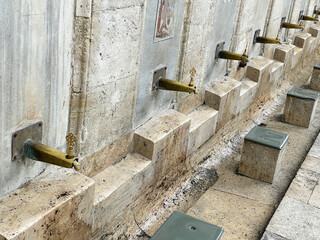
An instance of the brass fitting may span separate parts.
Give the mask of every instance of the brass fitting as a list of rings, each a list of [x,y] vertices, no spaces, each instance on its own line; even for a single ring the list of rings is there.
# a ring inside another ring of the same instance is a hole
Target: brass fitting
[[[299,29],[303,30],[305,28],[301,25],[291,23],[283,22],[281,26],[281,28],[294,29]]]
[[[319,21],[318,18],[308,16],[304,15],[302,15],[300,20],[309,21]]]
[[[278,37],[277,35],[277,38],[273,38],[261,37],[257,37],[255,42],[257,43],[270,44],[281,44],[281,42]]]
[[[182,83],[177,81],[166,79],[161,78],[159,81],[159,88],[162,89],[171,91],[175,91],[192,93],[196,93],[196,86],[194,86],[194,77],[196,73],[196,71],[193,67],[190,71],[190,80],[189,84]]]
[[[223,50],[220,50],[218,56],[218,57],[222,59],[237,60],[245,62],[249,62],[248,57],[246,51],[242,54],[240,54],[236,53]]]
[[[77,171],[81,170],[80,169],[80,165],[78,162],[78,158],[73,156],[74,155],[73,148],[76,139],[74,135],[72,134],[68,134],[67,137],[68,144],[69,148],[68,150],[68,154],[66,154],[58,150],[49,147],[43,144],[41,144],[29,139],[24,143],[23,156],[34,160],[48,163],[67,168],[73,168]],[[71,144],[71,149],[70,147]]]

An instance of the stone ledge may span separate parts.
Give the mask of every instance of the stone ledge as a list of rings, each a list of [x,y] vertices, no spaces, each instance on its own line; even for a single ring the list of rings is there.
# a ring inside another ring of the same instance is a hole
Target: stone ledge
[[[192,154],[194,152],[205,142],[215,133],[218,115],[218,111],[208,106],[204,105],[202,105],[190,113],[188,116],[191,120],[188,145],[188,155]]]
[[[128,156],[118,163],[109,167],[97,175],[92,178],[96,183],[96,189],[94,199],[94,206],[93,235],[98,233],[100,231],[118,215],[144,192],[152,183],[154,175],[154,170],[152,162],[138,154],[129,154]]]
[[[92,211],[94,191],[94,181],[86,176],[77,173],[73,170],[51,167],[42,174],[24,186],[16,190],[0,200],[0,234],[7,239],[49,239],[53,235],[57,239],[90,239],[92,220]]]
[[[239,114],[249,107],[254,97],[257,90],[257,86],[258,86],[257,82],[251,80],[247,78],[245,78],[240,81],[241,83],[241,87],[240,91],[239,102],[241,102],[241,106],[239,103],[238,107],[238,111],[237,114]]]

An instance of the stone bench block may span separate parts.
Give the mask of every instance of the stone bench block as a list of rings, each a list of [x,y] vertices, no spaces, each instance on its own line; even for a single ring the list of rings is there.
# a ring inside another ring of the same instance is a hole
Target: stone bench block
[[[217,131],[224,126],[231,120],[236,116],[239,99],[241,82],[228,77],[221,77],[216,80],[211,82],[205,89],[205,104],[213,108],[218,111],[219,111],[218,116],[218,120],[216,130]]]
[[[49,167],[46,171],[24,186],[12,192],[0,200],[0,240],[2,235],[7,240],[33,239],[31,240],[44,239],[73,239],[86,240],[91,238],[92,215],[94,192],[94,181],[87,177],[72,170],[53,167]]]
[[[238,114],[239,114],[249,107],[249,106],[253,100],[256,92],[257,90],[257,86],[258,86],[257,82],[251,80],[247,78],[245,78],[240,81],[241,82],[241,86],[239,99],[239,103],[241,103],[242,104],[238,104]]]
[[[138,198],[147,189],[148,189],[154,178],[154,164],[146,158],[138,154],[128,154],[125,158],[118,163],[110,166],[92,178],[96,184],[96,190],[94,196],[94,212],[93,231],[93,235],[104,233],[103,232],[106,227],[116,216],[120,214]]]
[[[297,47],[293,49],[295,50],[294,51],[292,61],[291,69],[295,68],[298,64],[299,63],[301,63],[302,62],[303,50],[302,48]]]
[[[314,37],[310,37],[309,49],[308,50],[308,55],[312,54],[315,50],[317,46],[317,39]]]
[[[157,115],[138,128],[134,133],[134,142],[133,151],[151,160],[157,164],[157,169],[158,177],[164,176],[170,170],[185,160],[186,158],[188,143],[188,137],[191,121],[189,117],[181,113],[171,109]]]
[[[303,49],[307,47],[308,47],[308,42],[310,41],[311,35],[310,33],[299,32],[298,31],[295,35],[294,39],[293,44],[299,48],[303,48]]]
[[[281,167],[282,160],[284,153],[285,149],[285,145],[290,135],[268,129],[262,127],[256,126],[248,133],[244,140],[243,150],[241,158],[238,173],[249,177],[255,179],[270,183],[275,179],[280,171]]]
[[[271,67],[274,61],[260,56],[258,56],[251,60],[248,64],[246,75],[246,79],[247,78],[258,83],[257,97],[259,97],[269,91],[271,86],[270,77]]]
[[[320,63],[318,63],[314,66],[312,76],[311,78],[310,85],[309,85],[311,89],[318,91],[320,91]]]
[[[202,105],[193,111],[189,114],[187,115],[190,117],[191,121],[189,137],[188,146],[188,155],[192,154],[194,152],[205,142],[210,138],[212,137],[215,132],[218,116],[218,111],[208,106],[204,105]]]
[[[310,27],[308,31],[311,35],[311,36],[317,38],[317,40],[320,36],[320,27],[315,25],[314,25]]]
[[[280,62],[284,63],[283,74],[283,76],[286,76],[290,72],[292,64],[294,52],[294,49],[297,48],[293,45],[289,45],[281,44],[283,45],[278,45],[275,49],[273,59]]]
[[[284,111],[284,118],[285,122],[296,125],[308,128],[310,123],[312,120],[316,107],[318,97],[318,93],[308,90],[298,88],[294,87],[288,92],[285,104]]]

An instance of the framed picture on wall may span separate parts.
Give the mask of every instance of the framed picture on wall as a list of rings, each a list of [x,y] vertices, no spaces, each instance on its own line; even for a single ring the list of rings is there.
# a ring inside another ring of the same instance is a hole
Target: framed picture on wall
[[[158,4],[157,13],[156,23],[155,28],[155,32],[154,41],[156,42],[168,39],[173,37],[174,35],[174,30],[175,10],[175,4],[176,0],[159,0]]]

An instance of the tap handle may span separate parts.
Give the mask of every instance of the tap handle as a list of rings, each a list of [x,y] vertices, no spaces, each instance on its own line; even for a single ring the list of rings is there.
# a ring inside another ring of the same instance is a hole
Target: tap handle
[[[69,133],[66,137],[68,149],[67,156],[65,156],[69,159],[74,158],[74,152],[73,147],[75,146],[77,138],[75,137],[73,133]]]
[[[193,67],[190,71],[190,81],[189,86],[194,86],[194,77],[196,73],[196,69]]]

